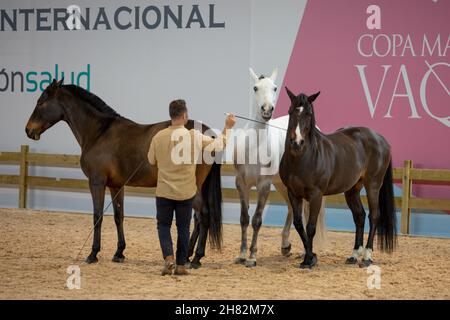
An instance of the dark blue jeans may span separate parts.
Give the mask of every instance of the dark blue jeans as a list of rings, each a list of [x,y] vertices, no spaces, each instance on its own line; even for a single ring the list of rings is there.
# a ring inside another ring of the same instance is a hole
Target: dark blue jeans
[[[192,213],[193,198],[179,201],[160,197],[156,197],[157,217],[157,224],[158,234],[163,255],[163,258],[173,255],[173,245],[170,231],[172,223],[174,212],[176,217],[176,223],[178,234],[177,240],[176,263],[178,265],[183,265],[187,262],[190,231],[190,224]]]

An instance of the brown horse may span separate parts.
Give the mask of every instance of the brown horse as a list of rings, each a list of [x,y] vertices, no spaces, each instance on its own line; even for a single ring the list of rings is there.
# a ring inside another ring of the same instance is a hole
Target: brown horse
[[[69,125],[81,148],[80,167],[88,179],[93,202],[94,224],[94,234],[92,251],[86,259],[87,263],[98,262],[97,255],[101,247],[101,226],[104,208],[105,188],[109,188],[113,200],[114,216],[118,237],[117,250],[112,260],[116,262],[123,262],[125,258],[123,254],[126,245],[123,227],[124,211],[124,185],[139,187],[155,187],[157,182],[157,168],[149,164],[147,157],[150,142],[156,133],[170,125],[170,121],[146,125],[138,124],[121,116],[98,97],[80,87],[72,85],[62,85],[62,80],[58,82],[54,80],[41,95],[25,129],[27,136],[32,139],[39,140],[41,134],[56,123],[63,120]],[[222,238],[220,164],[213,163],[212,165],[198,164],[196,172],[198,191],[194,200],[195,226],[192,236],[189,257],[193,254],[195,242],[199,240],[196,252],[191,264],[194,268],[200,266],[200,260],[204,255],[207,235],[209,230],[211,245],[220,249]],[[189,130],[194,127],[194,121],[190,120],[186,126]],[[202,124],[202,132],[209,128]]]
[[[310,268],[317,263],[317,258],[313,251],[313,240],[316,229],[316,222],[323,196],[344,192],[347,203],[352,212],[356,228],[354,249],[352,256],[347,259],[347,264],[356,264],[359,256],[364,255],[360,266],[368,266],[372,263],[373,241],[377,228],[379,238],[378,244],[382,251],[392,252],[396,243],[396,221],[393,191],[391,157],[390,146],[382,136],[367,128],[353,127],[341,129],[329,135],[322,134],[316,127],[314,111],[312,103],[321,92],[308,96],[301,94],[297,96],[286,88],[290,100],[288,133],[285,142],[285,149],[280,166],[280,175],[283,182],[287,187],[294,215],[294,225],[302,240],[306,253],[300,268]],[[366,215],[360,197],[362,186],[366,189],[369,207],[369,217],[370,229],[365,251],[363,247],[364,224]],[[301,217],[301,203],[304,198],[310,203],[310,215],[305,231]]]

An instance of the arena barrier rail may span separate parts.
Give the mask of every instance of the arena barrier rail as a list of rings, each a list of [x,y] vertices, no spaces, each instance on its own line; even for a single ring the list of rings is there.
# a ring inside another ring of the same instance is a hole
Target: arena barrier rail
[[[30,153],[28,145],[21,145],[21,152],[0,152],[0,165],[19,165],[19,175],[0,175],[0,186],[19,186],[19,195],[18,208],[26,208],[28,187],[34,188],[78,192],[87,192],[89,188],[87,179],[73,179],[53,177],[33,176],[28,175],[28,166],[55,167],[80,168],[80,155],[75,155],[36,153]],[[410,234],[411,209],[418,209],[436,211],[450,211],[450,199],[426,198],[413,197],[412,192],[412,184],[443,185],[450,185],[450,169],[430,169],[414,168],[411,160],[405,160],[403,168],[393,168],[394,181],[402,186],[402,196],[395,198],[396,207],[401,209],[401,226],[400,230],[402,234]],[[326,196],[327,207],[340,208],[348,208],[343,194]],[[140,196],[154,196],[155,188],[125,187],[125,193]],[[232,188],[222,188],[223,200],[227,202],[239,202],[239,195],[237,190]],[[286,204],[278,192],[272,190],[267,201],[272,204]],[[234,176],[234,169],[232,165],[226,163],[222,168],[222,176]],[[255,203],[257,195],[256,190],[251,190],[250,201]],[[367,208],[367,197],[361,196],[363,204]]]

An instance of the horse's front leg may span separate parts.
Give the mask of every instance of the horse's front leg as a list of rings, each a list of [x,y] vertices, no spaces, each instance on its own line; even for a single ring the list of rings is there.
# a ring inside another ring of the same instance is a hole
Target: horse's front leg
[[[292,247],[290,242],[289,239],[291,227],[292,227],[293,219],[292,207],[289,200],[287,188],[281,183],[274,183],[276,189],[282,196],[285,200],[287,204],[288,210],[284,226],[282,232],[281,251],[282,255],[287,257],[291,255],[291,249]]]
[[[305,254],[304,261],[301,263],[300,268],[310,268],[314,266],[317,262],[317,257],[313,250],[313,241],[316,230],[317,223],[318,217],[322,203],[322,199],[323,197],[321,193],[317,192],[309,201],[310,209],[308,221],[306,229],[307,237],[307,244],[305,250]]]
[[[113,262],[123,262],[125,258],[123,254],[124,248],[125,250],[126,245],[123,226],[124,218],[124,210],[123,206],[124,200],[124,188],[109,188],[111,193],[111,197],[113,201],[114,215],[115,224],[116,224],[118,240],[117,245],[117,250],[112,259]]]
[[[252,241],[250,249],[250,254],[249,258],[246,263],[246,267],[252,267],[256,266],[257,243],[258,237],[259,232],[262,224],[262,214],[264,210],[265,205],[270,192],[271,181],[267,180],[257,185],[258,197],[257,206],[252,221],[253,232]]]
[[[247,231],[249,223],[249,216],[248,212],[249,206],[249,189],[241,177],[237,174],[236,181],[236,186],[238,190],[240,198],[240,202],[241,210],[240,214],[241,236],[241,243],[239,256],[235,260],[235,264],[243,264],[246,262],[247,254]]]
[[[190,263],[190,267],[197,269],[201,267],[201,263],[200,260],[205,256],[205,252],[208,233],[210,222],[209,212],[202,210],[199,215],[198,220],[198,241],[197,246],[194,257]]]
[[[101,227],[103,216],[103,210],[105,194],[105,184],[104,179],[94,178],[90,178],[89,183],[90,191],[92,196],[93,202],[94,216],[93,214],[94,232],[92,250],[90,254],[86,259],[87,264],[94,263],[98,261],[97,254],[100,250],[101,246]]]
[[[297,198],[289,189],[288,191],[288,195],[290,203],[292,208],[293,214],[293,222],[294,226],[302,241],[303,245],[306,251],[308,239],[305,231],[302,219],[303,199],[301,198]]]

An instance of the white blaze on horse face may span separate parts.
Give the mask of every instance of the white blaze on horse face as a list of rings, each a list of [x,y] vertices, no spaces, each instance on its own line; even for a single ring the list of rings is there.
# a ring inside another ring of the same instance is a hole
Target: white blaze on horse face
[[[301,133],[299,124],[297,124],[295,132],[296,136],[295,141],[297,144],[300,144],[303,139]]]
[[[298,144],[300,144],[303,139],[300,128],[300,123],[298,123],[296,127],[295,133],[296,135],[295,142]],[[304,108],[305,107],[300,107],[296,109],[298,109],[300,114],[303,112]]]

